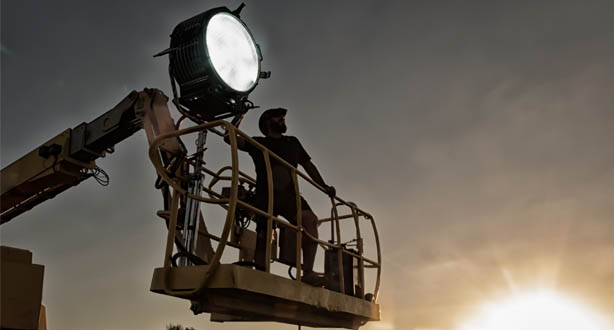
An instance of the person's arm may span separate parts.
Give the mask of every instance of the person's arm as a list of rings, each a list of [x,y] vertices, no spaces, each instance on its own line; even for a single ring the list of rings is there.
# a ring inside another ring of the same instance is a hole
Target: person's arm
[[[237,145],[238,149],[245,152],[249,152],[249,148],[248,150],[249,145],[244,138],[238,135],[237,136]],[[238,119],[233,120],[232,124],[237,128],[238,128],[244,118],[242,114]],[[226,143],[230,145],[230,138],[228,133],[227,131],[223,138]]]
[[[314,164],[310,160],[301,164],[310,178],[325,189],[329,196],[333,197],[336,195],[336,191],[334,187],[332,186],[328,186],[324,181],[322,177]]]
[[[240,136],[237,135],[237,148],[242,151],[248,152],[249,151],[247,146],[248,144],[244,138]],[[230,138],[228,134],[227,133],[224,137],[224,141],[228,144],[230,145]]]

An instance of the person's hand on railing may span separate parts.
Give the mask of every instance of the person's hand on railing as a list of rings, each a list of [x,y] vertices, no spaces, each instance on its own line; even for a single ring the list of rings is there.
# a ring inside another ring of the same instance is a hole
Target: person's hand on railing
[[[326,193],[327,193],[329,197],[335,197],[336,195],[336,189],[332,186],[325,186]]]

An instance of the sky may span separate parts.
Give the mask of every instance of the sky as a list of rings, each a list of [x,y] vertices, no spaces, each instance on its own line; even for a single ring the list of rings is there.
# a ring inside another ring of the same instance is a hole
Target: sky
[[[547,289],[575,299],[614,323],[614,24],[612,1],[301,1],[247,1],[242,16],[263,51],[262,69],[273,72],[270,79],[261,81],[249,98],[263,108],[288,107],[288,134],[299,137],[328,184],[334,185],[342,198],[353,201],[376,218],[383,253],[382,284],[379,299],[383,320],[366,325],[364,329],[455,330],[484,303],[515,293]],[[206,315],[193,316],[186,301],[148,292],[153,269],[162,265],[166,229],[154,213],[161,208],[161,198],[153,186],[156,176],[147,156],[147,141],[142,131],[116,146],[116,152],[97,162],[111,177],[107,188],[90,179],[0,227],[1,244],[32,250],[35,263],[46,265],[43,296],[49,329],[164,329],[166,324],[178,323],[198,329],[289,329],[295,326],[272,324],[212,324]],[[240,1],[59,1],[1,0],[1,41],[0,164],[4,167],[63,130],[90,121],[114,106],[131,91],[153,86],[171,94],[167,71],[168,58],[151,56],[169,46],[171,29],[183,20],[220,4],[235,9]],[[258,136],[257,121],[261,109],[250,111],[240,129]]]

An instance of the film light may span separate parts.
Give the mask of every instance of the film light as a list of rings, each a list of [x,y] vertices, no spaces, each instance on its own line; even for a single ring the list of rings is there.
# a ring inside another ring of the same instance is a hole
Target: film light
[[[218,7],[199,14],[178,24],[171,35],[170,48],[154,56],[169,54],[169,71],[176,103],[180,111],[189,118],[198,123],[235,116],[247,112],[253,105],[247,98],[249,94],[257,85],[260,78],[269,78],[270,72],[260,72],[261,55],[259,48],[249,30],[239,15],[243,4],[233,12],[225,7]],[[179,93],[177,93],[175,82],[179,87]]]

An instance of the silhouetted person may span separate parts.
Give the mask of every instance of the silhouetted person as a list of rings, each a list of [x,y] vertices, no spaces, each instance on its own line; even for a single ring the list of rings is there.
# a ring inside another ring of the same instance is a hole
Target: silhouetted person
[[[287,129],[285,122],[286,109],[279,108],[266,110],[259,119],[259,129],[265,136],[252,138],[296,168],[300,164],[312,180],[324,187],[329,195],[335,196],[335,189],[325,183],[310,157],[296,137],[283,135]],[[281,215],[295,225],[297,224],[296,195],[291,170],[271,157],[271,163],[274,191],[274,199],[273,216]],[[254,162],[257,176],[256,191],[256,207],[266,212],[268,204],[268,187],[266,169],[263,153],[255,146],[238,137],[237,142],[239,149],[249,153]],[[318,284],[319,279],[313,271],[313,266],[317,249],[317,243],[304,235],[302,239],[304,281],[311,284]],[[266,240],[267,220],[263,217],[257,217],[257,244],[255,254],[255,262],[258,269],[264,270],[266,254]],[[318,238],[318,219],[306,201],[301,196],[302,225],[308,233],[314,237]]]

